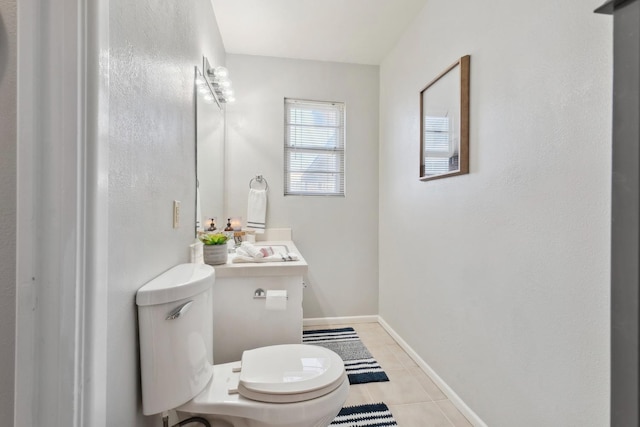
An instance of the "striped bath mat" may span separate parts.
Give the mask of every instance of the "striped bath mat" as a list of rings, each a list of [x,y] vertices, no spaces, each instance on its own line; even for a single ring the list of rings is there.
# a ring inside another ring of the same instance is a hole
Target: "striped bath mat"
[[[381,367],[361,341],[354,329],[350,327],[348,328],[333,329],[311,330],[303,331],[303,337],[302,342],[305,344],[312,344],[322,346],[334,351],[343,359],[350,384],[359,384],[371,382],[380,382],[389,381],[389,379]]]
[[[355,406],[342,408],[339,413],[330,425],[331,426],[356,427],[361,426],[372,427],[397,426],[397,424],[388,408],[383,402],[379,404],[372,404]]]

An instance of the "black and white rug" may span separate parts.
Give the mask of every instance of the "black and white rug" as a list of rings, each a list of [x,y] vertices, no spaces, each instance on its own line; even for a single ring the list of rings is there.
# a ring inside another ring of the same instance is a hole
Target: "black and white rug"
[[[329,426],[357,427],[361,426],[372,427],[397,426],[395,419],[387,406],[383,403],[375,404],[361,405],[343,408]]]
[[[334,351],[342,358],[345,364],[345,368],[349,378],[350,384],[359,384],[373,382],[382,382],[389,381],[389,379],[381,367],[366,348],[353,328],[348,328],[332,329],[310,330],[303,331],[303,337],[302,342],[305,344],[312,344],[322,346]]]

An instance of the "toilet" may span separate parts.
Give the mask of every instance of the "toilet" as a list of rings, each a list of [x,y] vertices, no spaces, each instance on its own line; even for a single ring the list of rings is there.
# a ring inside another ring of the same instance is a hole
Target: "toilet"
[[[203,264],[181,264],[160,275],[139,289],[136,296],[139,328],[143,414],[152,415],[175,410],[181,419],[197,416],[208,420],[212,427],[327,427],[338,413],[346,400],[350,388],[342,359],[334,352],[319,346],[296,344],[286,344],[263,347],[244,351],[241,361],[213,365],[213,345],[212,287],[216,277],[213,267]]]

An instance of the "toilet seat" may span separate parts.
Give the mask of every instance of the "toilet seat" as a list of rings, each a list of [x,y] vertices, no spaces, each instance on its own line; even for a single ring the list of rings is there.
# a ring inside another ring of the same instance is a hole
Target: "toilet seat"
[[[289,403],[310,400],[331,392],[344,382],[346,375],[343,361],[335,352],[319,346],[297,344],[262,347],[244,352],[242,356],[242,365],[238,386],[238,391],[242,396],[252,400],[271,403]]]
[[[318,376],[327,379],[326,384],[324,379],[315,381],[314,390],[301,391],[308,387],[297,384],[297,393],[283,394],[275,394],[271,396],[279,396],[286,400],[266,402],[265,393],[258,392],[257,397],[265,400],[256,400],[234,391],[234,389],[239,389],[241,372],[247,367],[241,367],[241,361],[229,363],[213,365],[214,373],[208,385],[194,398],[180,406],[176,411],[193,415],[202,414],[208,414],[224,417],[241,417],[245,418],[276,421],[285,417],[294,425],[302,425],[316,413],[320,414],[333,405],[337,405],[336,413],[345,401],[349,390],[349,383],[342,360],[335,353],[321,347],[301,344],[297,345],[278,345],[275,354],[282,356],[286,354],[302,354],[309,356],[336,358],[331,360],[331,364],[342,368],[342,374],[337,381],[332,380],[334,369],[329,369],[327,376]],[[249,360],[249,370],[255,373],[252,369],[251,353],[245,363]],[[261,350],[252,354],[256,356],[261,356]],[[298,353],[302,349],[306,353]],[[301,349],[296,347],[306,347]]]

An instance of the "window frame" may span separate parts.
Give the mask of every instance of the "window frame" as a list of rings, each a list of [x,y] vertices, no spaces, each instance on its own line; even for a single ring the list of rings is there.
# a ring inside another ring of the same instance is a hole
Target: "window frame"
[[[312,100],[284,97],[284,196],[313,196],[346,197],[346,106],[345,102]],[[337,125],[328,125],[320,123],[296,123],[291,120],[291,113],[295,105],[306,107],[312,111],[316,108],[318,112],[332,110],[336,113]],[[315,128],[316,132],[320,129],[335,129],[335,143],[326,148],[317,145],[317,135],[310,134],[310,142],[306,144],[300,144],[300,134],[298,130],[292,133],[292,127],[300,128],[301,126]],[[330,185],[330,180],[306,180],[302,179],[295,184],[292,180],[292,176],[309,174],[310,178],[325,175],[332,175],[336,178],[332,190],[324,191],[297,189],[295,187],[305,183],[311,187],[315,185],[320,187]],[[298,153],[312,157],[314,153],[318,155],[314,161],[319,160],[324,167],[317,167],[313,169],[301,169],[303,160],[299,160],[298,169],[293,161],[291,156]],[[331,156],[335,156],[335,168],[325,167],[331,163],[326,161]],[[295,133],[296,141],[291,140]],[[325,161],[322,161],[321,156],[325,156]]]

